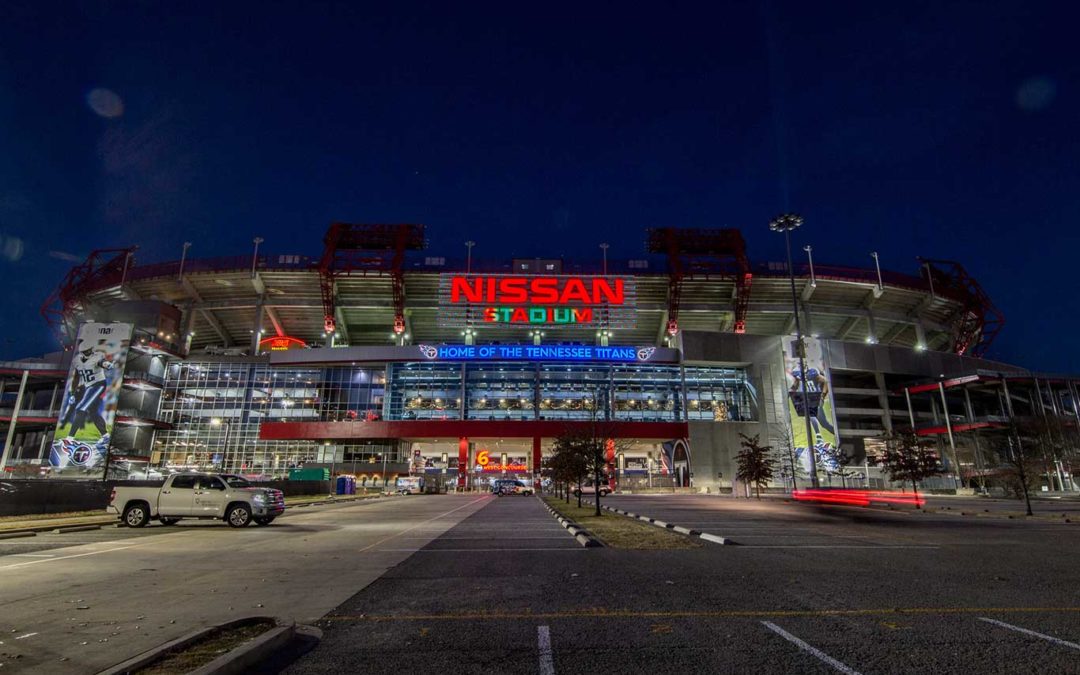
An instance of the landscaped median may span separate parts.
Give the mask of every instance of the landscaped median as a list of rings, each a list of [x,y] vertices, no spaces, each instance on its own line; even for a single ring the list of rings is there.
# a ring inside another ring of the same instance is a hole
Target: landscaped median
[[[581,526],[598,539],[603,545],[613,548],[645,550],[688,549],[699,548],[703,545],[696,540],[678,533],[654,527],[648,524],[620,515],[608,512],[597,518],[593,506],[579,508],[573,498],[570,503],[551,495],[542,497],[546,503],[565,518]]]

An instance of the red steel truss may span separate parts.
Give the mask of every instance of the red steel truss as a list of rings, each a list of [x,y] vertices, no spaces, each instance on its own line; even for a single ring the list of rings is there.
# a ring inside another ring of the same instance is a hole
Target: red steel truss
[[[399,334],[404,332],[404,284],[403,269],[405,252],[409,250],[422,250],[426,246],[423,224],[358,224],[332,223],[324,237],[324,252],[319,264],[320,280],[324,312],[324,326],[328,335],[336,331],[334,283],[337,276],[347,276],[355,272],[389,274],[392,281],[394,307],[395,311],[394,332]]]
[[[932,286],[934,293],[954,299],[962,303],[958,318],[955,322],[952,350],[957,354],[963,355],[969,353],[976,357],[982,357],[1005,323],[1005,317],[974,278],[970,276],[960,263],[953,261],[924,259],[924,272]]]
[[[46,298],[39,311],[43,317],[64,346],[73,337],[67,333],[68,320],[76,310],[81,308],[88,291],[110,285],[120,285],[124,281],[124,276],[133,263],[133,255],[137,247],[133,246],[127,248],[101,249],[91,252],[85,261],[69,270],[60,285]]]
[[[739,229],[683,229],[667,227],[649,229],[647,233],[647,248],[649,252],[665,254],[668,258],[669,286],[668,298],[669,310],[668,333],[674,336],[678,331],[678,318],[683,280],[688,278],[717,276],[734,280],[736,288],[734,323],[734,333],[745,333],[745,322],[749,304],[752,276],[744,240]]]

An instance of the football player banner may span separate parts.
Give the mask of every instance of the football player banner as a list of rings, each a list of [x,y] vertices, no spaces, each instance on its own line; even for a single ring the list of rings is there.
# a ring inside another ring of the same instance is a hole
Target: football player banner
[[[88,470],[101,466],[108,452],[132,329],[131,324],[115,323],[84,323],[79,327],[55,436],[50,453],[50,462],[55,472],[84,474]]]
[[[803,359],[806,369],[806,394],[804,398],[801,368],[797,348],[796,336],[786,336],[783,340],[783,356],[786,375],[787,405],[792,441],[796,459],[802,470],[809,474],[809,458],[806,420],[809,415],[813,446],[818,468],[829,470],[830,451],[838,446],[839,442],[836,426],[829,374],[825,363],[821,341],[814,338],[804,338],[805,354]]]

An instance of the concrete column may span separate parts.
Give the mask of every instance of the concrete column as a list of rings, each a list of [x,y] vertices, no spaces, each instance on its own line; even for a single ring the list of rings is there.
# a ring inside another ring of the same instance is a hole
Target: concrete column
[[[893,429],[891,417],[891,412],[885,380],[883,372],[875,372],[874,375],[878,393],[879,406],[883,409],[882,422],[885,431],[891,433]]]
[[[876,325],[876,321],[873,312],[867,309],[867,322],[869,342],[875,345],[878,341],[878,335]]]
[[[18,418],[24,396],[29,374],[29,370],[23,370],[16,399],[2,453],[0,456],[0,476],[5,469],[11,455],[13,441]]]
[[[469,458],[469,441],[467,437],[459,437],[458,454],[458,475],[457,479],[458,485],[458,489],[464,491],[467,486],[467,476],[469,468],[468,464]]]
[[[260,294],[256,303],[250,351],[252,355],[258,355],[259,342],[261,339],[262,322],[264,314],[264,306],[265,296]]]
[[[541,440],[540,436],[533,436],[532,457],[534,484],[534,488],[538,494],[541,487],[541,473],[542,463]]]
[[[976,469],[979,473],[979,483],[983,492],[985,492],[985,479],[983,472],[985,467],[981,453],[980,434],[977,429],[973,434],[973,439]],[[969,389],[964,387],[966,415],[969,423],[974,423],[975,419],[974,412]]]

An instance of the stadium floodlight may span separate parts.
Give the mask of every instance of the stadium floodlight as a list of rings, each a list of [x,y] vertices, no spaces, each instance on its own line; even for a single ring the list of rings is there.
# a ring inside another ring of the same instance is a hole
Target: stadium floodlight
[[[799,362],[800,377],[803,405],[803,415],[806,427],[806,435],[807,455],[809,462],[809,470],[812,488],[819,488],[817,473],[815,450],[813,443],[814,436],[809,413],[809,402],[807,376],[805,361],[805,350],[799,317],[799,306],[795,283],[790,242],[790,232],[803,224],[803,219],[799,214],[787,213],[778,216],[769,222],[769,229],[774,232],[783,232],[785,239],[787,262],[793,305],[793,312],[796,334],[796,350]]]

